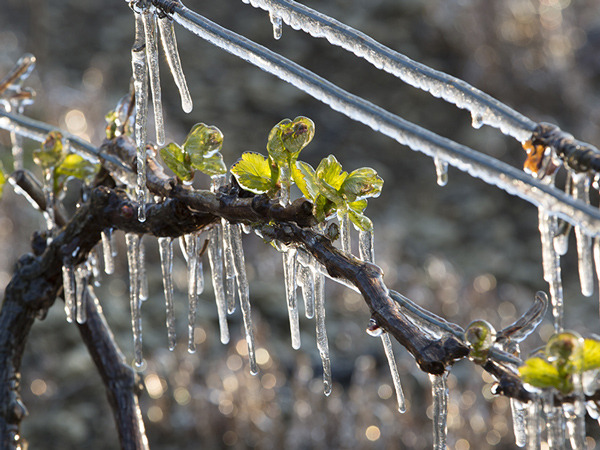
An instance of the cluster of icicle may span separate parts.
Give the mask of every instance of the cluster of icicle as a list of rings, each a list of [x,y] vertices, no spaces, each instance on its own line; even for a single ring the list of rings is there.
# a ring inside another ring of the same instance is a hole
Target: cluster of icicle
[[[148,78],[150,82],[155,123],[156,143],[162,146],[165,142],[165,137],[159,69],[158,37],[159,33],[170,70],[180,93],[182,108],[187,113],[191,112],[193,105],[179,57],[174,29],[171,19],[162,14],[158,14],[156,8],[143,0],[133,0],[129,3],[134,12],[135,22],[135,38],[131,53],[132,67],[135,95],[135,105],[136,109],[134,130],[137,150],[137,181],[136,194],[139,205],[138,216],[140,221],[145,221],[146,185],[146,152],[147,134],[146,130],[148,107]]]

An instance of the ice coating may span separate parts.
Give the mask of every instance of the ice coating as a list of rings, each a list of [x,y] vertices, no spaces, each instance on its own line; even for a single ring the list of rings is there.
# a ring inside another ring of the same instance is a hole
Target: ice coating
[[[562,331],[563,325],[563,317],[564,307],[563,292],[561,276],[560,258],[553,245],[553,237],[555,233],[556,225],[556,218],[548,216],[547,212],[540,208],[538,212],[539,220],[539,226],[542,248],[542,257],[544,280],[549,283],[555,330],[558,332]]]
[[[215,225],[209,233],[209,239],[208,254],[211,271],[211,276],[219,320],[221,342],[225,344],[229,342],[229,333],[227,321],[227,307],[224,289],[223,278],[223,270],[222,233],[222,229],[220,225]]]
[[[441,375],[437,375],[429,374],[429,378],[432,385],[433,415],[433,450],[446,450],[447,426],[448,399],[447,376],[447,372]]]
[[[592,238],[585,233],[580,227],[575,226],[575,231],[577,246],[579,275],[582,294],[589,297],[593,294],[594,285],[592,259]],[[586,173],[577,173],[571,170],[572,188],[572,194],[574,198],[588,204],[590,203],[589,188],[590,190],[590,176]]]
[[[388,333],[383,332],[380,336],[384,349],[388,362],[390,369],[394,386],[396,393],[398,405],[398,411],[402,413],[406,412],[406,407],[405,400],[401,384],[400,376],[398,370],[395,358],[393,352],[392,343]]]
[[[156,141],[158,145],[164,145],[165,141],[164,121],[162,107],[162,100],[160,80],[158,47],[156,15],[150,9],[146,9],[141,13],[144,26],[146,56],[151,88],[155,121]]]
[[[129,270],[130,294],[131,323],[134,342],[134,364],[137,369],[143,367],[142,338],[142,330],[141,301],[139,295],[139,251],[140,235],[133,233],[125,233],[127,251],[127,255]]]
[[[285,289],[290,326],[291,340],[292,348],[299,349],[301,345],[300,337],[299,318],[296,293],[297,285],[296,254],[296,249],[290,247],[284,251],[282,256],[283,260]]]
[[[184,112],[189,113],[193,110],[193,104],[184,73],[182,69],[181,63],[177,46],[176,37],[171,18],[165,17],[158,17],[158,25],[164,52],[172,75],[180,94],[181,100],[181,105]]]
[[[461,80],[412,60],[404,55],[385,46],[363,33],[308,7],[290,0],[251,0],[250,5],[268,11],[271,16],[279,17],[288,25],[297,30],[301,30],[316,38],[325,38],[332,44],[341,47],[366,60],[379,69],[388,72],[410,85],[439,97],[460,108],[469,110],[473,118],[473,126],[477,128],[484,124],[498,128],[505,134],[511,135],[520,141],[527,139],[536,126],[534,122],[495,99]]]
[[[132,62],[133,82],[135,94],[135,113],[134,132],[137,151],[137,179],[136,196],[138,203],[138,218],[141,222],[145,221],[146,185],[146,152],[147,132],[146,127],[147,123],[148,95],[148,85],[147,64],[145,50],[146,45],[145,41],[144,22],[142,18],[142,14],[135,13],[135,37],[134,44],[131,51]]]
[[[173,294],[173,281],[172,277],[173,265],[173,238],[164,237],[162,238],[158,238],[159,249],[161,264],[161,269],[163,284],[165,298],[166,316],[166,322],[168,341],[169,350],[173,351],[176,344],[176,333]]]
[[[600,235],[600,212],[595,209],[574,200],[558,189],[544,184],[516,168],[443,137],[409,122],[359,97],[352,95],[304,68],[245,38],[223,28],[181,5],[174,5],[173,19],[178,23],[205,40],[251,63],[291,84],[354,120],[359,121],[409,147],[432,157],[437,157],[445,161],[450,165],[470,174],[547,210],[550,215],[556,215],[571,223],[579,225],[590,235]],[[532,131],[520,132],[515,128],[518,139],[528,138]],[[513,128],[506,126],[504,132]],[[281,14],[282,18],[286,23],[285,15]]]
[[[582,382],[582,377],[580,373],[576,373],[572,375],[573,388],[573,402],[568,402],[563,404],[563,410],[565,418],[567,435],[571,444],[571,448],[577,450],[587,450],[585,426],[585,417],[586,413],[585,404],[585,397]]]

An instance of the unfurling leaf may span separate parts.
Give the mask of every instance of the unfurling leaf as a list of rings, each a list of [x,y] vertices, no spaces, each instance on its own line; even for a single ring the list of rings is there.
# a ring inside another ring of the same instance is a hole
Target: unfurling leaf
[[[564,392],[569,392],[569,384],[559,373],[558,369],[550,363],[539,357],[534,357],[526,360],[523,366],[519,367],[519,373],[522,380],[526,383],[539,388],[547,388],[554,387]]]
[[[76,178],[88,183],[93,178],[100,168],[100,164],[94,164],[77,154],[72,153],[66,156],[64,160],[60,164],[54,171],[54,192],[57,193],[63,188],[66,181],[70,178]]]
[[[322,160],[316,170],[316,176],[319,181],[327,184],[336,190],[339,190],[348,175],[347,172],[343,171],[341,165],[333,155],[330,155]]]
[[[309,200],[314,201],[319,193],[319,188],[318,181],[315,175],[315,171],[310,164],[301,161],[297,161],[292,167],[292,178],[304,196]]]
[[[273,179],[270,165],[266,157],[257,153],[247,152],[242,155],[240,160],[231,167],[231,172],[242,187],[247,190],[254,193],[259,194],[274,190],[276,187]]]
[[[353,210],[352,209],[348,209],[347,213],[351,222],[359,229],[363,231],[371,231],[373,228],[373,224],[371,220],[367,217],[361,213]]]
[[[351,202],[362,199],[379,196],[383,185],[383,180],[379,177],[374,169],[368,168],[361,168],[351,172],[344,181],[340,189],[344,196]]]
[[[188,135],[183,145],[183,152],[189,156],[191,167],[212,176],[225,173],[227,170],[220,152],[223,142],[223,133],[216,127],[212,126],[208,126],[203,123],[197,123],[192,129]]]
[[[169,169],[179,178],[184,182],[192,182],[194,171],[191,166],[189,155],[186,155],[183,149],[174,143],[171,143],[160,149],[160,155]]]
[[[53,131],[49,133],[39,149],[34,150],[33,155],[34,162],[44,169],[50,169],[55,167],[62,162],[66,155],[66,150],[63,143],[63,134],[57,131]]]
[[[292,122],[289,118],[283,120],[273,127],[268,137],[267,148],[270,156],[279,167],[283,167],[292,166],[301,151],[314,137],[315,126],[311,119],[302,116],[298,116]]]

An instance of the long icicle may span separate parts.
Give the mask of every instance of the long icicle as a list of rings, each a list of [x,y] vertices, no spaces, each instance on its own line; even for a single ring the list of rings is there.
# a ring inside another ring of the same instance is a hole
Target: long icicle
[[[359,256],[363,261],[370,262],[374,262],[374,237],[372,229],[367,231],[359,230]]]
[[[131,51],[132,63],[133,80],[135,95],[135,121],[134,125],[136,146],[137,150],[137,181],[136,194],[138,205],[138,220],[142,222],[146,219],[145,209],[146,197],[146,150],[147,132],[148,86],[147,67],[145,49],[146,46],[144,28],[144,24],[141,13],[135,11],[135,37],[133,46]]]
[[[156,14],[150,8],[146,8],[142,13],[146,46],[145,48],[151,88],[155,121],[156,140],[158,145],[164,145],[165,141],[164,120],[163,116],[160,79],[157,34]]]
[[[148,280],[145,259],[145,246],[142,238],[140,238],[139,249],[139,265],[138,263],[139,277],[140,289],[139,296],[141,301],[145,301],[149,298],[148,285]]]
[[[448,372],[445,372],[441,375],[428,374],[432,385],[433,411],[433,446],[434,450],[446,450],[447,426],[448,399],[447,376]]]
[[[224,269],[224,284],[227,307],[228,314],[232,314],[236,309],[235,298],[236,294],[235,285],[235,277],[234,256],[231,247],[231,224],[226,219],[222,219],[221,222],[223,237],[223,247]]]
[[[248,349],[250,372],[254,375],[258,373],[258,369],[256,361],[253,328],[251,313],[251,307],[249,295],[249,287],[246,274],[245,261],[243,250],[240,224],[230,224],[230,240],[229,244],[232,252],[239,297]]]
[[[542,432],[541,425],[542,422],[541,417],[541,400],[539,394],[535,393],[532,395],[532,399],[527,405],[526,427],[527,441],[527,450],[540,450],[541,446],[541,436]]]
[[[342,251],[346,253],[351,254],[351,228],[349,219],[348,214],[344,214],[340,219],[340,235],[341,247]]]
[[[585,417],[586,413],[585,404],[585,397],[581,373],[572,373],[573,393],[573,402],[568,402],[563,404],[563,411],[565,416],[567,433],[571,444],[571,448],[575,450],[583,450],[587,449],[586,440],[586,436]]]
[[[311,268],[315,276],[314,284],[315,292],[314,298],[315,304],[316,328],[317,347],[322,361],[323,373],[324,395],[329,396],[332,390],[332,380],[330,356],[325,320],[326,316],[324,292],[324,276],[318,272],[316,265],[319,264],[311,254],[312,260]]]
[[[542,395],[543,399],[542,403],[545,418],[547,434],[547,442],[549,450],[556,450],[563,449],[565,444],[564,427],[565,427],[562,406],[555,406],[554,399],[554,388],[549,388],[551,389],[544,390]]]
[[[227,320],[227,306],[224,289],[223,278],[223,260],[222,247],[221,243],[223,239],[222,236],[222,228],[220,224],[216,224],[209,233],[209,238],[208,255],[211,268],[211,276],[217,309],[219,321],[221,342],[224,344],[228,343],[230,338]]]
[[[525,418],[526,420],[527,405],[515,399],[511,398],[510,400],[511,410],[513,422],[513,430],[515,438],[515,444],[519,447],[524,447],[527,442],[527,432]]]
[[[196,349],[194,335],[198,301],[197,290],[197,276],[198,274],[197,269],[198,255],[196,247],[196,238],[195,234],[189,234],[184,236],[185,246],[185,250],[187,257],[187,272],[189,309],[188,310],[188,353],[195,353]]]
[[[296,255],[296,249],[290,246],[283,254],[284,275],[286,296],[290,326],[291,340],[292,348],[299,349],[301,345],[300,334],[299,319],[296,290],[297,286]]]
[[[112,235],[112,229],[105,229],[101,234],[103,252],[104,264],[105,273],[110,275],[114,273],[114,265]]]
[[[541,239],[544,280],[549,283],[555,330],[559,333],[563,328],[563,314],[564,310],[563,299],[563,291],[561,277],[560,257],[556,251],[553,244],[553,238],[555,234],[557,218],[548,215],[544,209],[539,208],[538,212],[539,220],[539,228]]]
[[[299,272],[299,283],[301,287],[305,310],[305,314],[306,318],[311,319],[314,317],[314,272],[308,267],[303,266],[299,264],[297,268]]]
[[[169,350],[173,351],[176,344],[176,333],[174,307],[173,294],[173,281],[172,277],[173,265],[173,238],[164,237],[162,238],[158,238],[159,249],[161,262],[161,268],[165,298],[166,314],[166,322],[168,341]]]
[[[130,289],[130,302],[132,330],[134,342],[134,366],[139,369],[143,367],[142,338],[142,328],[141,305],[141,301],[139,297],[139,247],[140,235],[133,233],[125,233],[129,269]]]
[[[190,113],[193,108],[193,104],[182,67],[177,46],[176,37],[172,20],[164,15],[158,18],[158,25],[165,55],[172,75],[180,94],[182,110],[186,113]]]
[[[391,339],[386,331],[381,334],[381,339],[388,362],[390,369],[391,374],[396,393],[398,405],[398,411],[403,414],[406,410],[405,399],[397,366],[393,351]]]
[[[593,293],[594,286],[592,260],[592,238],[583,231],[580,227],[576,226],[575,231],[577,246],[579,275],[582,295],[590,297]],[[586,173],[578,173],[571,171],[572,185],[572,194],[574,198],[587,204],[591,203],[589,194],[590,186],[590,176]]]
[[[88,263],[86,262],[79,265],[75,270],[76,292],[76,319],[77,323],[81,324],[85,323],[87,319],[86,312],[87,290],[90,273]]]
[[[64,294],[66,319],[68,323],[72,323],[74,321],[76,314],[75,307],[76,309],[76,291],[75,268],[70,264],[65,262],[62,267],[63,281],[63,290]]]

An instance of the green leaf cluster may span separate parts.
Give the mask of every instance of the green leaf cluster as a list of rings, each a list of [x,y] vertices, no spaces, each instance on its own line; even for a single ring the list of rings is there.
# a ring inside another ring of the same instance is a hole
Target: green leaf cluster
[[[573,391],[572,374],[586,371],[600,369],[600,341],[593,339],[584,339],[572,332],[562,332],[551,337],[542,355],[529,358],[525,361],[523,366],[519,367],[519,373],[522,380],[531,385],[542,389],[547,388],[555,388],[565,395]]]
[[[94,164],[77,154],[72,153],[67,155],[61,163],[55,168],[53,176],[53,190],[55,194],[61,191],[69,179],[76,178],[81,180],[85,183],[90,182],[94,177],[100,168],[100,164]]]
[[[67,152],[63,142],[63,135],[58,131],[51,131],[47,136],[39,148],[33,151],[33,156],[34,162],[45,170],[49,170],[58,166],[66,156]]]
[[[166,146],[160,149],[160,154],[166,164],[174,173],[179,178],[185,183],[191,183],[196,169],[211,176],[224,174],[227,170],[220,152],[223,142],[223,134],[217,127],[205,125],[204,123],[195,124],[187,136],[185,141],[181,147],[175,143],[170,143]]]

